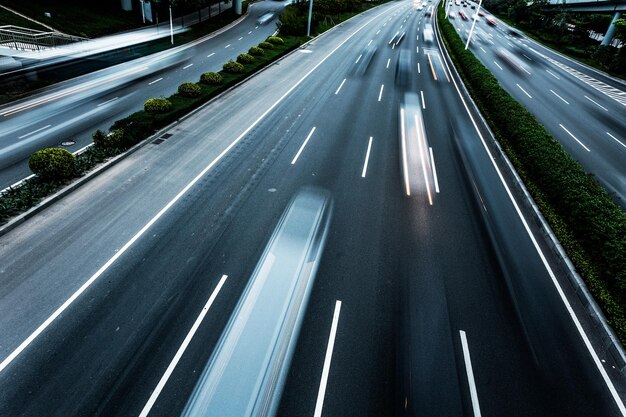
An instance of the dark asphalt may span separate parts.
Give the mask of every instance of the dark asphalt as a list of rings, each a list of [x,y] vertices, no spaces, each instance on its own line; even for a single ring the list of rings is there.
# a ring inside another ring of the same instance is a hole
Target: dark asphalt
[[[0,373],[0,415],[53,416],[86,415],[138,415],[224,273],[228,278],[148,415],[180,415],[286,205],[299,188],[312,185],[328,190],[334,199],[334,211],[327,240],[278,414],[282,416],[314,415],[334,308],[338,299],[342,305],[321,416],[368,415],[446,416],[474,415],[460,334],[465,331],[482,415],[533,416],[621,416],[491,162],[452,83],[447,81],[437,43],[424,44],[422,31],[426,19],[406,2],[393,2],[362,14],[310,43],[172,129],[173,136],[159,145],[148,145],[51,208],[0,238],[2,265],[0,276],[0,358],[4,359],[111,257],[123,250],[118,259]],[[405,88],[423,95],[426,132],[434,157],[440,191],[431,206],[424,195],[405,196],[402,183],[398,112]],[[126,250],[124,245],[237,138],[242,138]],[[414,76],[407,87],[396,85],[395,69],[400,49],[410,51]],[[355,71],[356,60],[368,46],[378,46],[366,70]],[[623,375],[611,370],[611,359],[598,352],[610,377],[623,388]],[[401,25],[408,30],[404,41],[393,50],[387,45]],[[562,286],[568,285],[548,251],[544,253]],[[372,145],[364,178],[363,172],[370,136]],[[570,296],[576,315],[585,310]],[[583,327],[594,336],[582,314]],[[301,146],[315,126],[306,147]]]

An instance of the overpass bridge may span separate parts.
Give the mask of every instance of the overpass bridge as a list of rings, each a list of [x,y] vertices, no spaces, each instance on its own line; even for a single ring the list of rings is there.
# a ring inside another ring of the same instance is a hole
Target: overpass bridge
[[[622,12],[626,10],[626,0],[549,0],[550,7],[551,6],[563,8],[573,12],[582,12],[601,13],[612,12],[614,13],[614,17],[600,45],[606,46],[610,44],[614,37],[615,29],[614,21],[621,18]]]

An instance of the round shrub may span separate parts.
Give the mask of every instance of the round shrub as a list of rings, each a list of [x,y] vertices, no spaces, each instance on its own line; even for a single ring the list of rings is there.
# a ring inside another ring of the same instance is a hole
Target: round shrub
[[[33,173],[42,178],[50,180],[56,180],[70,178],[75,174],[75,168],[76,158],[73,154],[66,150],[61,148],[46,148],[38,151],[32,155],[29,160],[29,167]]]
[[[273,49],[274,46],[271,43],[267,42],[260,42],[258,46],[263,49]]]
[[[253,62],[254,62],[254,58],[252,55],[246,54],[239,54],[236,61],[242,64],[249,64]]]
[[[144,111],[151,113],[165,113],[169,111],[172,107],[172,103],[168,100],[163,98],[152,98],[147,100],[144,104]]]
[[[239,74],[244,72],[244,67],[241,63],[230,61],[223,65],[223,71],[235,74]]]
[[[255,56],[259,56],[264,54],[264,50],[262,48],[256,47],[251,47],[248,52],[251,55]]]
[[[108,149],[117,148],[122,148],[125,146],[124,141],[124,133],[123,129],[116,129],[107,134],[100,130],[95,131],[92,136],[94,143],[96,147],[101,149],[110,148]]]
[[[222,75],[216,72],[206,72],[201,75],[201,77],[200,81],[205,84],[210,85],[219,85],[223,82],[223,78]]]
[[[201,89],[197,84],[191,82],[187,82],[182,84],[178,87],[178,92],[181,96],[185,97],[192,98],[200,96],[202,90]]]
[[[266,41],[272,44],[277,45],[282,45],[284,44],[284,40],[280,37],[274,36],[269,36]]]

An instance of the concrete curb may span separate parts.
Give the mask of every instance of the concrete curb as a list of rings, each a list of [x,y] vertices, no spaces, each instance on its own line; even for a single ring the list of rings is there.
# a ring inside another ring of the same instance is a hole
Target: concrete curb
[[[314,38],[312,38],[298,47],[282,56],[264,67],[220,93],[202,105],[183,116],[131,148],[125,152],[112,158],[80,178],[43,200],[38,204],[25,212],[11,219],[4,225],[0,227],[0,236],[4,235],[35,215],[70,193],[98,176],[109,168],[115,165],[141,148],[150,143],[164,133],[182,121],[194,115],[237,87],[260,74],[278,62],[284,59],[328,33],[341,26],[346,22],[360,15],[359,14],[335,26]],[[243,20],[248,15],[248,11],[239,19],[231,23],[231,27]],[[384,3],[367,11],[373,10],[388,3]],[[209,35],[217,36],[216,31]]]
[[[608,324],[604,315],[576,270],[572,262],[522,181],[517,172],[496,138],[471,96],[450,57],[441,36],[438,25],[436,25],[436,33],[445,53],[445,58],[454,70],[454,76],[457,80],[466,98],[471,104],[475,114],[479,117],[483,129],[488,133],[491,143],[497,151],[501,161],[505,164],[508,172],[514,180],[513,183],[517,189],[524,197],[523,201],[532,214],[535,221],[542,233],[548,238],[547,243],[567,272],[567,277],[573,286],[578,297],[586,309],[589,316],[597,326],[601,327],[604,334],[601,341],[619,366],[620,371],[624,374],[626,370],[626,352],[613,330]]]

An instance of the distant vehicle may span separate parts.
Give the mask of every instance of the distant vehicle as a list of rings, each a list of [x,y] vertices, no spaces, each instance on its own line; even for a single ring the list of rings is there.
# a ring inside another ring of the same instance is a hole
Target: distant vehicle
[[[424,9],[424,8],[421,4],[417,6],[417,10],[420,11]]]
[[[399,54],[396,68],[395,77],[396,84],[403,87],[407,87],[410,85],[413,74],[412,71],[411,59],[412,55],[408,50],[402,49]]]
[[[496,21],[492,16],[488,16],[486,19],[488,25],[493,26],[497,26],[497,22]]]
[[[257,24],[262,25],[266,24],[267,23],[275,17],[275,15],[273,12],[269,12],[260,16],[257,21]]]
[[[406,34],[406,32],[399,32],[398,30],[389,42],[388,44],[393,48],[394,48],[400,44],[404,38]]]
[[[525,63],[519,58],[511,53],[511,52],[504,48],[499,48],[496,52],[496,56],[503,62],[515,71],[519,73],[519,74],[523,74],[528,73]]]
[[[428,43],[432,43],[434,38],[434,33],[432,25],[430,23],[426,23],[423,30],[423,38],[424,42]]]
[[[508,34],[513,37],[521,38],[523,36],[520,33],[512,29],[509,29]]]
[[[485,15],[486,14],[482,11],[479,11],[478,15],[481,17],[484,17]]]
[[[467,7],[467,4],[465,3],[464,2],[463,7]]]
[[[459,16],[464,20],[468,20],[468,18],[464,11],[462,10],[459,11]]]
[[[456,0],[455,3],[456,6],[460,6],[461,4],[460,0]]]
[[[448,16],[450,17],[448,18],[454,19],[456,17],[456,13],[451,11]]]
[[[430,8],[426,11],[425,16],[427,17],[431,17],[432,15],[432,11]]]
[[[476,6],[475,5],[471,5],[471,9],[476,9]]]

